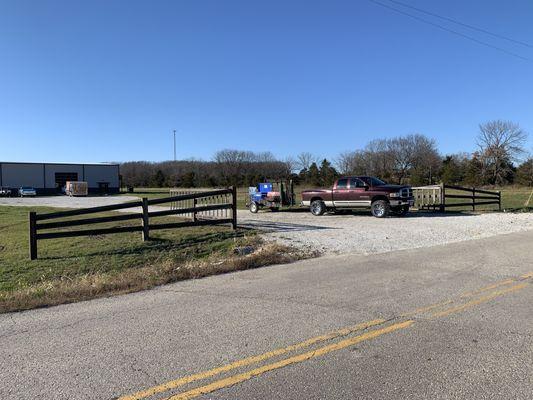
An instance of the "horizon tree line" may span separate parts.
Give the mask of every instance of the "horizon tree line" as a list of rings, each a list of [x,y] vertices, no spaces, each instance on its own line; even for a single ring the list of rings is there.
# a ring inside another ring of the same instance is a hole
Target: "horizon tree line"
[[[515,184],[533,186],[533,156],[527,154],[524,147],[528,136],[517,124],[509,121],[495,120],[480,125],[476,141],[477,150],[472,153],[440,154],[436,141],[422,134],[411,134],[389,138],[371,140],[363,149],[342,152],[334,161],[319,157],[308,152],[302,152],[296,156],[281,160],[276,158],[271,152],[257,152],[228,149],[217,151],[210,161],[190,160],[155,162],[139,161],[125,162],[121,164],[122,181],[125,186],[150,187],[196,187],[253,186],[262,181],[269,180],[292,179],[298,184],[317,186],[330,186],[339,175],[372,175],[391,183],[421,185],[440,183],[480,186]]]

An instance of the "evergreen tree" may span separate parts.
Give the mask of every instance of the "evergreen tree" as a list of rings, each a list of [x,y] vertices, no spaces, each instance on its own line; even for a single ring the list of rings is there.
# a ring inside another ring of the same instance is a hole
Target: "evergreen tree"
[[[327,159],[323,159],[322,163],[321,164],[319,173],[320,179],[320,184],[323,186],[331,186],[334,182],[338,175],[337,171],[335,169],[332,165]]]
[[[307,178],[308,183],[309,183],[314,186],[320,186],[321,184],[321,180],[320,171],[316,163],[313,162],[308,169]]]

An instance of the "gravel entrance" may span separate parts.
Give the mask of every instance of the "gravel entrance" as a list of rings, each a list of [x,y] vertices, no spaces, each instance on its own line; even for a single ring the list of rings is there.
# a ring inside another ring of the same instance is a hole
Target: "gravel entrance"
[[[47,207],[70,208],[82,208],[93,207],[116,204],[132,201],[138,201],[139,198],[132,196],[105,196],[83,197],[57,196],[40,196],[36,197],[26,197],[22,198],[18,197],[0,198],[0,205],[21,206],[29,206],[33,207],[40,206]]]
[[[267,211],[257,214],[243,211],[239,213],[239,224],[269,231],[265,237],[288,243],[306,249],[318,250],[325,254],[351,253],[356,254],[373,254],[405,249],[426,247],[487,237],[503,234],[533,229],[533,214],[525,213],[514,214],[508,213],[467,214],[448,215],[414,212],[403,218],[397,217],[382,219],[375,218],[363,212],[350,214],[327,215],[316,217],[307,212],[282,212],[274,213]]]
[[[308,250],[317,250],[325,254],[351,253],[356,254],[373,254],[405,249],[425,247],[463,241],[528,230],[533,230],[533,213],[518,213],[454,214],[450,215],[414,212],[403,218],[395,217],[383,219],[374,218],[366,211],[349,214],[327,214],[316,218],[306,210],[291,212],[279,212],[275,213],[268,211],[253,214],[246,210],[238,210],[239,225],[256,228],[265,231],[264,238],[295,246]],[[48,196],[32,198],[0,198],[0,205],[27,206],[44,206],[68,208],[93,207],[139,200],[132,196],[112,196],[71,198],[67,196]],[[153,209],[162,209],[162,207],[153,207]],[[122,211],[135,211],[130,209]]]

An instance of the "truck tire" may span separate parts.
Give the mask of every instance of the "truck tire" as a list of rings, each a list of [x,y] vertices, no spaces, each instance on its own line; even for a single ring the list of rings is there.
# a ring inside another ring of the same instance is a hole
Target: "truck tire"
[[[384,218],[388,216],[390,210],[390,206],[388,202],[385,200],[377,200],[371,203],[371,212],[374,217],[379,218]]]
[[[251,213],[257,213],[259,210],[259,206],[256,202],[252,201],[249,206],[249,209]]]
[[[314,200],[310,205],[310,210],[313,215],[318,216],[322,215],[325,213],[326,209],[325,203],[321,200]]]

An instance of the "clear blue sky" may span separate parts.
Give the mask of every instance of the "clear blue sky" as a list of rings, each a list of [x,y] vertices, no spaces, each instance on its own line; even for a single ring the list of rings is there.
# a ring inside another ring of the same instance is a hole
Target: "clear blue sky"
[[[0,0],[0,160],[25,161],[85,161],[166,160],[172,158],[172,128],[178,131],[178,158],[208,158],[222,147],[271,152],[280,157],[307,151],[332,158],[343,151],[359,148],[373,138],[419,132],[436,139],[443,153],[472,151],[478,123],[491,119],[508,119],[517,122],[533,136],[533,61],[524,61],[396,13],[365,0],[339,1],[48,1]],[[533,3],[529,0],[498,1],[422,0],[402,0],[406,3],[533,44]],[[533,48],[516,45],[402,8],[408,12],[533,59]]]

